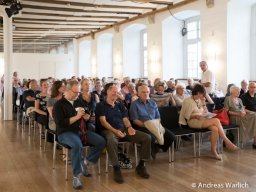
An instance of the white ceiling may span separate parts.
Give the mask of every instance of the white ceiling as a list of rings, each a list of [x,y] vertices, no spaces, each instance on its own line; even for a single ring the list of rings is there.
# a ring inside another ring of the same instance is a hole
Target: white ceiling
[[[152,0],[151,3],[137,3],[129,1],[117,0],[22,0],[21,2],[23,9],[20,14],[13,17],[13,24],[15,29],[13,32],[14,48],[14,52],[48,52],[52,48],[68,42],[75,38],[79,38],[90,34],[119,23],[155,10],[169,6],[171,7],[172,3],[176,3],[182,1],[191,1],[189,0]],[[2,28],[0,36],[2,40]],[[3,43],[0,50],[1,52],[3,48]],[[35,46],[31,46],[31,44],[35,44]]]

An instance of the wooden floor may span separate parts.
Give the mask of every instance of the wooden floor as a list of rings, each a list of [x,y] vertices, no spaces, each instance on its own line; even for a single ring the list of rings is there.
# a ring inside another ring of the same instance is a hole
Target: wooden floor
[[[156,160],[152,161],[147,164],[148,170],[151,175],[150,179],[146,180],[140,178],[135,175],[134,169],[122,171],[125,180],[125,184],[116,184],[112,178],[112,171],[111,167],[109,175],[104,172],[105,161],[105,155],[102,156],[101,167],[102,173],[98,175],[95,167],[90,168],[94,176],[90,178],[82,178],[84,185],[83,191],[92,192],[110,192],[108,191],[123,192],[167,192],[216,191],[237,191],[239,192],[246,191],[256,192],[256,150],[251,149],[250,145],[244,147],[246,148],[235,153],[223,152],[223,161],[217,161],[207,156],[209,153],[209,143],[205,142],[206,147],[202,149],[202,158],[192,158],[192,143],[188,142],[176,153],[175,162],[171,164],[168,163],[168,157],[167,153],[160,153]],[[69,165],[69,181],[64,180],[65,166],[59,157],[58,159],[55,171],[52,170],[52,145],[49,144],[45,153],[39,146],[39,135],[33,136],[28,136],[28,130],[22,131],[21,127],[16,127],[16,121],[1,121],[0,128],[0,192],[12,191],[23,192],[49,192],[54,191],[58,192],[73,191],[71,169]],[[232,188],[225,185],[232,183],[241,184]]]

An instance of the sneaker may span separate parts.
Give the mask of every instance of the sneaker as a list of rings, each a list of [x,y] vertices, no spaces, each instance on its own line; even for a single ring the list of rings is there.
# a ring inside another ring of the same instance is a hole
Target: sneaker
[[[73,180],[73,188],[76,189],[81,189],[83,186],[81,182],[79,177],[74,177]]]
[[[136,169],[136,173],[141,177],[147,179],[151,176],[148,174],[145,166],[137,166]]]
[[[88,167],[89,166],[85,165],[84,161],[81,162],[82,170],[82,174],[86,177],[90,177],[93,176],[89,173],[88,168]]]
[[[124,181],[122,176],[121,171],[119,166],[114,166],[113,173],[114,181],[120,184],[122,184]]]

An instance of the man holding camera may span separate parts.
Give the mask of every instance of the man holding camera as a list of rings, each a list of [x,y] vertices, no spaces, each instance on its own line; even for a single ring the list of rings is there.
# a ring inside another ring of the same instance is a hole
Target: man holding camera
[[[118,159],[118,141],[131,141],[140,144],[140,151],[139,153],[140,159],[139,163],[136,168],[136,171],[139,176],[146,179],[150,177],[146,170],[145,163],[146,160],[150,159],[150,147],[151,139],[149,135],[147,134],[133,129],[128,118],[128,111],[122,103],[117,103],[118,93],[118,87],[114,83],[110,83],[105,86],[105,90],[107,95],[105,101],[99,103],[96,108],[96,126],[106,140],[106,145],[107,149],[111,162],[113,166],[114,180],[120,184],[124,182],[120,169]]]
[[[71,148],[71,158],[73,177],[73,186],[76,190],[83,187],[80,177],[83,173],[84,176],[90,176],[87,170],[86,162],[84,158],[83,151],[83,146],[84,144],[92,146],[89,155],[87,156],[87,160],[95,163],[98,161],[100,154],[102,150],[105,146],[105,140],[99,135],[95,133],[88,130],[86,132],[84,129],[84,122],[90,118],[90,115],[85,113],[84,108],[74,105],[74,102],[77,98],[80,91],[79,85],[76,80],[72,80],[68,82],[65,93],[63,98],[56,102],[53,108],[53,115],[56,125],[58,140],[61,143],[67,145]],[[82,133],[84,134],[82,138]]]

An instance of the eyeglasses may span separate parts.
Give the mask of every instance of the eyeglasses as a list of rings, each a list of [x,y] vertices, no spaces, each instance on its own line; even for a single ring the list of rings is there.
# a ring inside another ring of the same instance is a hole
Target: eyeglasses
[[[79,91],[77,92],[74,91],[70,89],[71,92],[76,95],[80,93]]]

